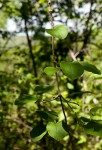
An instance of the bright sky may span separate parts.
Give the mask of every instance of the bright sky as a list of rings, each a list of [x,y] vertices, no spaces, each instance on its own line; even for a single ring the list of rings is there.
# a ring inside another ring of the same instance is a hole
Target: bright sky
[[[15,22],[11,19],[8,19],[7,24],[7,30],[11,32],[16,31],[17,30],[17,26]],[[75,9],[79,11],[81,13],[85,13],[89,12],[90,8],[90,4],[87,4],[82,7],[84,8],[80,8],[80,9],[76,7]],[[69,20],[68,23],[69,28],[70,26],[73,27],[74,27],[74,25],[72,21],[73,20]],[[50,22],[46,24],[45,28],[50,28]],[[55,25],[58,25],[59,23],[60,22],[56,22]],[[63,19],[64,19],[64,18],[63,17]]]
[[[7,30],[11,32],[16,31],[17,27],[15,22],[11,19],[10,18],[7,22]]]

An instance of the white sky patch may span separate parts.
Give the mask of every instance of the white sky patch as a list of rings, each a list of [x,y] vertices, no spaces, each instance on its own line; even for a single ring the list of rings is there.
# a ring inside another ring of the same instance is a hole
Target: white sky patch
[[[0,8],[2,5],[3,4],[0,4]]]
[[[88,13],[90,10],[90,3],[86,4],[81,8],[80,7],[79,12]]]
[[[86,12],[87,14],[90,10],[90,3],[86,4],[81,8],[78,8],[76,4],[75,8],[77,12],[78,11],[81,15],[82,13],[82,17]],[[15,22],[11,19],[8,19],[7,23],[7,27],[6,25],[8,31],[12,32],[17,31],[17,26]],[[70,19],[68,19],[68,27],[70,28],[74,28],[75,26],[74,21]],[[60,17],[56,17],[55,21],[54,22],[54,26],[61,24],[64,24],[56,20],[62,19]],[[50,22],[49,22],[44,25],[45,29],[50,28],[51,28]],[[61,17],[63,18],[63,22],[66,18],[66,16]],[[23,22],[22,25],[20,26],[23,26]]]
[[[7,24],[6,26],[8,31],[13,32],[17,30],[17,28],[16,24],[12,19],[8,19]]]

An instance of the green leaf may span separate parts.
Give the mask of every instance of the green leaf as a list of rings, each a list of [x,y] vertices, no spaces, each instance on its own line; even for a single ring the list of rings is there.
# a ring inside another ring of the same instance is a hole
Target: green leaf
[[[78,121],[81,125],[88,124],[86,123],[90,122],[90,118],[82,117],[81,116],[78,120]]]
[[[58,141],[62,140],[64,137],[68,135],[68,134],[63,127],[62,122],[56,122],[58,123],[53,122],[49,122],[47,125],[47,127],[46,127],[49,135],[53,138]]]
[[[98,136],[102,137],[102,124],[96,123],[98,122],[90,121],[88,124],[83,126],[87,134],[94,135],[94,136]]]
[[[93,65],[88,63],[89,62],[81,62],[81,63],[86,71],[93,72],[91,73],[97,74],[101,74],[100,70],[96,68],[97,67]]]
[[[93,92],[89,91],[82,91],[78,92],[74,92],[70,94],[71,96],[84,94],[95,94]]]
[[[38,125],[34,127],[30,133],[30,135],[33,139],[34,142],[41,140],[46,133],[47,133],[46,128],[46,126],[42,124],[38,124]]]
[[[100,79],[102,79],[102,75],[94,75],[93,79],[95,80]]]
[[[85,135],[80,135],[80,137],[78,138],[80,138],[78,142],[77,143],[77,144],[81,144],[86,142],[87,140]]]
[[[38,93],[38,94],[42,94],[52,90],[53,88],[53,86],[47,85],[39,85],[35,87],[34,91]]]
[[[57,26],[53,29],[46,29],[46,32],[51,35],[57,38],[61,39],[65,39],[67,37],[68,33],[68,29],[66,25],[59,25]]]
[[[0,121],[4,121],[3,120],[4,113],[2,109],[0,109]]]
[[[39,116],[44,119],[48,121],[52,121],[56,119],[58,116],[56,112],[51,111],[47,112],[43,111],[36,111]]]
[[[89,113],[89,114],[92,120],[93,119],[95,121],[101,121],[102,123],[102,107],[97,106],[93,108],[92,108]]]
[[[100,115],[98,116],[102,115],[102,107],[97,106],[97,107],[92,108],[89,113],[91,116]]]
[[[46,67],[44,70],[44,71],[47,75],[51,76],[57,72],[60,68],[50,67]]]
[[[40,100],[40,97],[36,95],[35,96],[27,95],[22,95],[22,96],[18,98],[15,102],[15,105],[22,105],[31,103],[35,103],[36,101]]]
[[[65,75],[72,79],[75,79],[79,77],[83,74],[84,70],[83,66],[78,62],[77,61],[71,62],[62,61],[60,64],[60,66],[62,70]]]

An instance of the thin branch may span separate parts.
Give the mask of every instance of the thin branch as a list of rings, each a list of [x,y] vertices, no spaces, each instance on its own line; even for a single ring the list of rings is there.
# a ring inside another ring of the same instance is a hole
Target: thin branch
[[[33,52],[32,43],[28,33],[27,21],[25,17],[24,21],[25,27],[25,31],[27,39],[29,50],[32,61],[33,67],[34,76],[37,77],[38,75],[37,74],[36,65],[35,58],[33,54]]]
[[[93,45],[98,48],[101,49],[102,49],[102,46],[97,44],[98,43],[90,42],[87,44]]]
[[[83,59],[83,55],[85,52],[86,46],[87,48],[88,41],[92,31],[92,27],[93,25],[92,24],[89,26],[90,21],[92,17],[92,10],[93,12],[92,7],[94,3],[93,4],[92,0],[90,2],[90,9],[88,17],[85,23],[85,27],[86,27],[83,34],[84,37],[83,44],[80,50],[76,55],[76,58],[80,56],[80,57],[83,62],[84,57]]]
[[[58,77],[58,73],[55,74],[57,87],[58,92],[58,96],[60,99],[60,101],[62,109],[64,115],[65,121],[68,127],[67,121],[67,118],[65,112],[64,105],[63,107],[63,103],[62,99],[63,101],[62,97],[59,85]],[[53,18],[52,14],[51,3],[53,1],[49,0],[48,0],[49,10],[51,25],[52,30],[54,27]],[[53,63],[54,67],[57,67],[57,64],[55,58],[54,44],[54,37],[52,37],[52,51],[53,59]],[[68,131],[69,137],[69,142],[71,146],[71,149],[73,150],[72,140],[72,136],[70,132],[70,127]]]
[[[52,1],[50,0],[48,0],[49,10],[50,19],[51,25],[52,30],[54,27],[54,21],[53,23],[54,19],[52,15],[52,10],[51,5]],[[56,69],[57,65],[55,57],[54,43],[54,37],[52,35],[52,50],[53,60],[53,64]],[[58,78],[58,74],[57,73],[55,74],[56,78],[56,82],[58,91],[58,95],[62,95],[61,94],[59,86]]]
[[[56,99],[51,99],[53,100],[42,100],[42,102],[46,103],[47,102],[51,102],[55,100]]]
[[[67,123],[67,119],[64,108],[62,100],[61,91],[60,90],[58,78],[58,73],[55,74],[57,87],[58,93],[58,95],[60,99],[62,109],[65,119],[66,125]],[[53,23],[54,19],[52,15],[52,9],[51,5],[52,7],[51,3],[52,5],[52,0],[48,0],[49,10],[50,19],[51,25],[52,30],[54,27],[54,21]],[[53,60],[53,64],[56,69],[57,65],[55,57],[54,43],[54,38],[52,35],[52,50]]]
[[[64,115],[65,121],[67,124],[67,119],[64,108],[62,98],[61,94],[60,96],[59,96],[62,108],[63,113]]]
[[[31,130],[33,128],[23,122],[19,120],[18,120],[15,118],[9,118],[5,117],[6,120],[9,120],[14,122],[20,125],[22,125],[27,128]]]

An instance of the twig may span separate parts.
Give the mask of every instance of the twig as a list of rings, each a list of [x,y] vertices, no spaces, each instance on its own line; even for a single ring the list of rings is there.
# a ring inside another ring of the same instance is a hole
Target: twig
[[[60,90],[58,78],[58,73],[55,74],[57,87],[58,93],[58,95],[60,99],[62,109],[65,119],[67,125],[67,119],[64,108],[62,100],[61,91]],[[54,19],[52,15],[52,7],[51,9],[52,0],[48,0],[49,10],[50,19],[51,25],[52,30],[54,27],[54,21],[53,23]],[[52,50],[53,60],[53,64],[56,69],[57,65],[55,57],[54,43],[54,38],[52,35]]]
[[[28,125],[21,121],[16,119],[17,118],[9,118],[5,117],[6,120],[9,120],[21,125],[22,125],[27,128],[31,130],[32,128]]]
[[[60,94],[60,98],[59,96],[60,100],[62,109],[64,116],[66,124],[67,124],[67,119],[64,108],[62,100],[62,96]]]
[[[61,100],[63,100],[60,89],[59,84],[58,77],[58,73],[55,74],[57,87],[58,92],[58,96],[60,99],[60,101],[62,109],[64,115],[65,121],[68,127],[67,121],[67,118],[65,112],[64,106],[63,105],[63,101]],[[54,27],[54,25],[53,20],[54,20],[52,15],[51,2],[53,1],[49,0],[48,0],[49,10],[51,25],[52,30]],[[53,60],[53,64],[56,69],[57,65],[55,58],[54,44],[54,37],[52,37],[52,50]],[[69,137],[69,142],[71,146],[72,147],[73,147],[72,142],[72,136],[70,132],[70,127],[68,131]]]
[[[53,100],[42,100],[42,102],[45,102],[43,103],[54,101],[56,99],[51,99]]]

